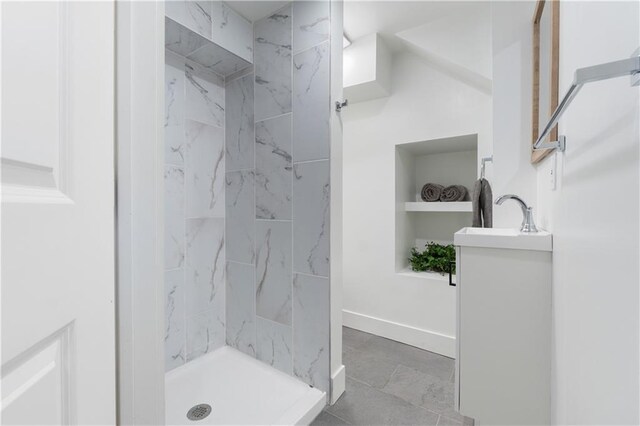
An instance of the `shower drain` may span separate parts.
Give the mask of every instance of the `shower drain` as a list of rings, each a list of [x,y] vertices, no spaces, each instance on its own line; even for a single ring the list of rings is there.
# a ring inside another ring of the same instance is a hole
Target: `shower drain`
[[[212,409],[210,405],[206,404],[198,404],[191,408],[187,413],[187,418],[192,421],[198,421],[203,419],[207,417],[211,413]]]

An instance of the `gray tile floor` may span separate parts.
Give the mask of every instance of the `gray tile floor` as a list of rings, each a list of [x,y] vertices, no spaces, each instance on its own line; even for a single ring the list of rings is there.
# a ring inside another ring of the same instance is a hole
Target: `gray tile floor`
[[[312,424],[319,425],[462,425],[463,418],[454,410],[454,360],[449,358],[400,343],[349,328],[343,326],[343,362],[346,368],[346,393],[332,406],[328,406]]]

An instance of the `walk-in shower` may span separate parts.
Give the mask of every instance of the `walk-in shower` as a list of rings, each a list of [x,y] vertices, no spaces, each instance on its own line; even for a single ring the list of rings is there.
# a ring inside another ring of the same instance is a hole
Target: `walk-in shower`
[[[203,424],[305,424],[320,412],[330,394],[330,173],[331,7],[330,1],[279,2],[277,9],[251,22],[223,1],[178,1],[165,3],[165,321],[166,423],[179,425],[195,415]]]

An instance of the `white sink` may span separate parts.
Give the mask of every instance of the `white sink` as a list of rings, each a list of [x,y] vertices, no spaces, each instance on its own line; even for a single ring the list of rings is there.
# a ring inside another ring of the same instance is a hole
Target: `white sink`
[[[543,231],[535,233],[523,233],[516,229],[506,228],[481,228],[465,227],[454,234],[454,245],[459,246],[513,249],[524,250],[547,251],[552,251],[552,236],[549,232]]]

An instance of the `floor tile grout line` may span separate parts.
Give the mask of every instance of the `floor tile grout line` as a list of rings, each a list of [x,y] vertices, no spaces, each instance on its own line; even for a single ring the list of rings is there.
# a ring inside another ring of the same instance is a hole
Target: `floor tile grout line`
[[[413,407],[420,408],[428,412],[441,416],[442,414],[431,409],[423,406],[417,405],[410,401],[406,400],[406,399],[394,394],[384,390],[385,389],[380,389],[373,387],[371,388],[376,389],[383,393],[387,394],[388,395],[393,396],[413,406]],[[398,364],[398,366],[399,366],[403,364]],[[451,407],[452,409],[455,407]]]
[[[359,383],[360,384],[364,385],[373,389],[377,389],[376,388],[367,383],[360,380],[354,377],[350,376],[347,374],[346,373],[346,377],[354,381]]]
[[[332,416],[337,418],[342,421],[348,424],[349,425],[353,425],[353,423],[327,410],[322,410],[325,411],[326,411],[326,413]]]
[[[350,377],[347,373],[346,377],[362,385],[366,386],[371,389],[376,390],[386,395],[391,396],[403,401],[416,408],[419,408],[432,414],[438,415],[438,416],[442,415],[442,414],[425,407],[417,405],[399,396],[386,391],[381,388],[378,388],[360,380],[351,376]],[[401,364],[397,364],[399,365],[395,368],[397,369]],[[395,369],[394,371],[390,377],[395,373]]]
[[[431,414],[439,416],[438,419],[443,415],[439,413],[422,406],[416,405],[409,401],[396,395],[392,394],[381,389],[370,385],[367,383],[353,377],[346,375],[346,377],[352,380],[373,390],[375,390],[385,394],[385,395],[393,397],[398,399],[408,404],[413,407],[427,412]],[[327,410],[330,414],[335,415],[331,411]],[[345,419],[340,419],[343,420]]]
[[[391,374],[389,376],[385,383],[381,388],[382,389],[387,386],[401,365],[402,364],[398,363]],[[403,399],[402,397],[401,399]]]
[[[432,414],[440,416],[442,414],[428,408],[418,405],[415,404],[397,395],[388,392],[378,388],[372,387],[372,389],[375,389],[387,395],[392,396],[399,399],[416,408],[418,408]]]
[[[367,387],[393,397],[405,402],[410,405],[417,408],[430,412],[430,413],[439,415],[441,414],[436,412],[425,407],[420,406],[413,403],[405,399],[393,394],[371,385],[370,384],[357,379],[348,375],[346,377]]]
[[[421,373],[443,382],[449,382],[455,373],[455,367],[453,367],[451,372],[448,376],[448,380],[439,376],[405,365],[401,362],[396,362],[394,370],[388,377],[386,381],[381,387],[373,386],[357,378],[350,375],[347,369],[347,378],[372,391],[379,391],[379,393],[393,398],[397,401],[412,407],[436,417],[436,425],[446,420],[458,425],[460,422],[456,416],[449,416],[439,411],[442,411],[434,407],[427,407],[416,404],[400,396],[390,392],[384,389],[396,374],[401,366],[408,369],[415,370]],[[375,335],[371,335],[366,341],[360,343],[360,345],[350,345],[343,342],[343,346],[356,351],[360,351],[367,342],[371,342]],[[348,421],[336,415],[331,411],[331,407],[327,407],[326,411],[330,414],[338,418],[343,421]],[[352,329],[356,332],[355,337],[358,333],[365,334],[370,334],[356,329]],[[392,341],[395,344],[403,346],[410,346],[400,342]],[[452,414],[457,414],[454,410]]]

